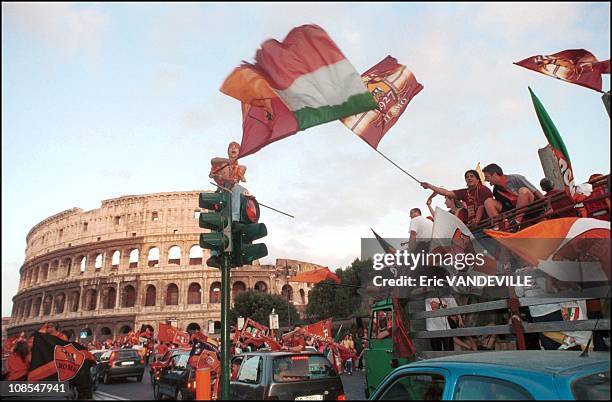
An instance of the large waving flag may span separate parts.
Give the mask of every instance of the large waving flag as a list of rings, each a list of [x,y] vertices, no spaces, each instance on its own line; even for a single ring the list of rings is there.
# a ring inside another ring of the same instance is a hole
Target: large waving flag
[[[362,79],[378,104],[378,108],[352,116],[347,117],[341,120],[345,125],[372,147],[376,149],[380,141],[389,129],[394,125],[405,110],[411,99],[423,89],[423,85],[418,82],[413,74],[405,65],[399,64],[395,58],[388,56],[386,58],[362,74]]]
[[[591,218],[560,218],[542,222],[515,233],[511,233],[489,230],[483,231],[488,235],[518,255],[531,265],[552,276],[562,281],[573,282],[593,282],[610,280],[610,222]]]
[[[311,127],[376,108],[376,103],[355,69],[324,30],[317,25],[303,25],[292,30],[282,42],[271,39],[264,42],[255,57],[255,64],[244,64],[233,71],[223,84],[220,91],[243,102],[243,136],[239,158],[248,155],[275,141]]]
[[[536,55],[514,63],[519,66],[551,76],[561,80],[589,88],[597,91],[602,92],[602,73],[610,74],[610,60],[600,61],[591,53],[583,49],[573,49],[563,51],[550,55]]]
[[[86,388],[91,384],[90,368],[95,362],[93,355],[87,351],[85,347],[75,342],[69,342],[47,333],[42,333],[37,331],[32,334],[33,340],[31,353],[30,370],[28,374],[28,381],[70,381],[75,384],[80,389]]]
[[[559,168],[563,179],[566,193],[573,198],[575,191],[574,177],[569,154],[561,137],[555,125],[542,104],[530,88],[529,89],[530,94],[539,121],[543,131],[557,159]]]

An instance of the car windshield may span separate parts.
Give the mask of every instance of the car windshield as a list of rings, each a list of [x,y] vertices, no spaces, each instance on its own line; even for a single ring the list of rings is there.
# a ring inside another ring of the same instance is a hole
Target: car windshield
[[[274,382],[287,382],[336,377],[336,374],[328,359],[320,355],[293,355],[291,356],[282,356],[274,358],[273,363]]]
[[[137,351],[133,350],[118,350],[115,359],[132,359],[139,358],[140,356]]]
[[[610,371],[590,375],[579,379],[575,381],[572,388],[574,396],[577,400],[609,400],[611,391],[610,386],[611,382]]]

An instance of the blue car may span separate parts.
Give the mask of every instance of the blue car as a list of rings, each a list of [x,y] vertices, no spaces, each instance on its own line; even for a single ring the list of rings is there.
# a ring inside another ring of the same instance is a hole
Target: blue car
[[[587,356],[580,357],[580,352],[564,351],[537,351],[528,350],[473,353],[450,356],[419,361],[399,367],[389,374],[372,394],[369,400],[610,400],[610,354],[606,352],[592,352]]]

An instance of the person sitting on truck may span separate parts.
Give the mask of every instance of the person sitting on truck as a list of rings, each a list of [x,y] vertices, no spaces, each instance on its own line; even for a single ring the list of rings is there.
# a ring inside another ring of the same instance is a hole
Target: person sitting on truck
[[[542,193],[522,175],[514,174],[505,174],[499,165],[493,163],[483,167],[483,172],[485,176],[485,180],[494,186],[493,191],[494,198],[488,199],[485,203],[485,208],[489,217],[493,219],[501,213],[524,207],[535,201],[544,197]],[[518,214],[515,218],[516,222],[520,224],[524,218],[524,214]],[[527,216],[528,219],[533,216]]]
[[[485,207],[485,201],[493,198],[493,194],[490,189],[483,184],[477,171],[475,170],[469,170],[465,172],[464,177],[466,182],[467,188],[450,191],[440,187],[438,187],[426,182],[422,182],[421,186],[426,189],[430,189],[436,193],[450,198],[465,202],[467,207],[467,222],[468,226],[477,226],[482,220],[487,218]]]

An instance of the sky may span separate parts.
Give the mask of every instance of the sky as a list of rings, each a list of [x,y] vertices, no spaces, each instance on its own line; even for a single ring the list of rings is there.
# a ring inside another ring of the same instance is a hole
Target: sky
[[[577,183],[587,181],[589,174],[610,172],[610,121],[598,92],[550,78],[511,64],[530,56],[580,48],[588,49],[600,60],[610,59],[610,3],[602,3],[255,3],[2,3],[2,316],[9,316],[19,280],[18,271],[24,261],[27,233],[38,221],[75,206],[87,211],[101,207],[101,201],[130,194],[213,189],[208,177],[211,157],[225,156],[228,142],[242,139],[240,103],[218,91],[225,77],[243,61],[252,61],[261,43],[270,37],[281,41],[293,27],[314,22],[325,29],[357,71],[363,72],[390,54],[408,67],[424,87],[380,143],[379,150],[418,179],[451,189],[464,187],[463,172],[480,164],[497,163],[508,173],[522,173],[536,185],[544,175],[536,151],[547,144],[536,117],[527,89],[530,85],[556,124],[569,151]],[[270,253],[261,263],[289,257],[335,268],[348,266],[360,253],[360,238],[371,236],[370,227],[385,237],[407,237],[410,208],[426,209],[425,200],[431,194],[371,149],[340,122],[332,122],[297,133],[240,160],[247,168],[245,187],[263,203],[294,215],[294,219],[263,208],[260,221],[266,223],[269,234],[264,240]],[[603,76],[603,90],[610,90],[610,76]],[[433,205],[442,206],[442,197],[437,197]]]

